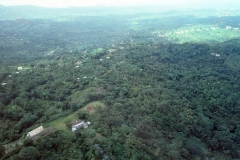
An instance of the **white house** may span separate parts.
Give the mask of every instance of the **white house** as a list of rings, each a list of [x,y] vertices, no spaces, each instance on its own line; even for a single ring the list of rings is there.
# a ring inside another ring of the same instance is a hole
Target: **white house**
[[[34,138],[42,133],[44,129],[43,130],[43,126],[41,126],[27,133],[27,137],[32,138]]]
[[[23,67],[18,67],[17,70],[19,71],[23,69]]]
[[[77,120],[76,122],[72,123],[72,132],[75,132],[77,129],[82,128],[88,128],[88,125],[90,125],[90,122],[85,122],[81,120]]]
[[[230,26],[226,26],[226,29],[232,29],[232,27]]]

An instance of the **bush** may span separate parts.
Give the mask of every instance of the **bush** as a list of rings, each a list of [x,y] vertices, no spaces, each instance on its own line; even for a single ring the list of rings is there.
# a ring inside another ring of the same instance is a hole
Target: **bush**
[[[29,138],[25,139],[23,142],[24,146],[32,146],[33,142],[33,140]]]
[[[36,160],[40,159],[40,152],[34,147],[27,147],[22,149],[21,149],[18,155],[19,159],[22,160]]]

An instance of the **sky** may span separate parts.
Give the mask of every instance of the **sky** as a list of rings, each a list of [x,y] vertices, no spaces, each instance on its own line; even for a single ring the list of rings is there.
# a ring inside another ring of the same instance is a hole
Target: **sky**
[[[0,0],[0,4],[3,5],[7,6],[16,5],[31,5],[47,7],[51,7],[62,8],[74,6],[92,6],[96,5],[115,6],[130,6],[143,5],[143,6],[150,5],[173,6],[198,7],[202,7],[200,6],[212,8],[215,6],[218,7],[218,6],[222,7],[231,8],[236,8],[236,6],[240,6],[240,0]]]

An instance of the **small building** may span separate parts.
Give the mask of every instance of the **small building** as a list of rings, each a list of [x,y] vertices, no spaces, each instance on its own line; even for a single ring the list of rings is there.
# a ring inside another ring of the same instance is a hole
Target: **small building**
[[[18,67],[17,70],[19,71],[23,69],[23,67]]]
[[[230,26],[226,26],[226,30],[227,29],[229,30],[233,28]]]
[[[27,133],[27,137],[31,138],[35,138],[39,135],[44,131],[43,126],[41,126]]]
[[[85,122],[81,120],[77,120],[76,122],[72,123],[72,132],[75,132],[77,129],[82,128],[88,128],[88,125],[90,125],[90,122]]]

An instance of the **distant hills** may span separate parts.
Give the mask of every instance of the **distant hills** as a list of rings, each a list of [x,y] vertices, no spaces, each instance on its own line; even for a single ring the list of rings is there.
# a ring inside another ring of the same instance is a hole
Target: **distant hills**
[[[70,16],[95,16],[116,15],[125,15],[143,13],[153,13],[164,12],[168,10],[170,10],[169,9],[158,7],[139,7],[141,6],[135,7],[110,7],[100,4],[99,5],[88,7],[77,7],[61,8],[57,8],[43,7],[27,5],[15,6],[6,6],[0,5],[1,14],[0,16],[0,20],[13,20],[22,18],[31,19],[36,19],[34,18],[41,19],[56,18]]]

